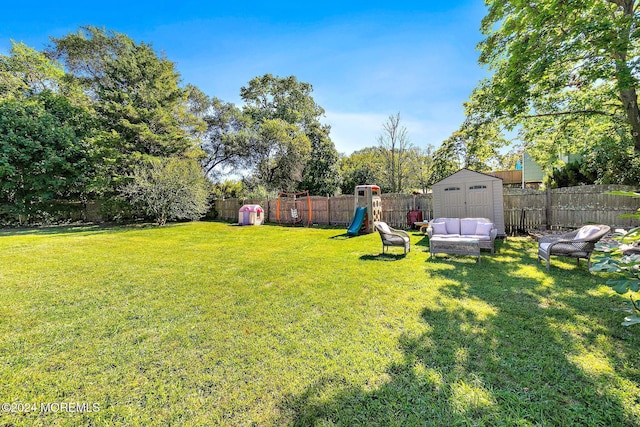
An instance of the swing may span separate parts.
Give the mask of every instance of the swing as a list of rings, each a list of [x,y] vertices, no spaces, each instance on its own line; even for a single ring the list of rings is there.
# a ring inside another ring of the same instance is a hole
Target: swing
[[[311,226],[312,209],[310,196],[308,191],[304,191],[302,192],[292,193],[280,192],[276,204],[276,219],[280,225],[286,224],[290,224],[294,225],[300,223],[304,225],[305,221],[307,226]],[[301,198],[306,196],[307,201],[306,206],[306,210]]]

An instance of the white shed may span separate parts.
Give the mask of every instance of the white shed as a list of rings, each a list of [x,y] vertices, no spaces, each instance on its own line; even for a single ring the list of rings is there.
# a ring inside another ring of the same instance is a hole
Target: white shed
[[[433,194],[433,209],[435,218],[450,218],[481,217],[491,219],[496,227],[498,236],[505,236],[503,190],[502,179],[467,169],[462,169],[434,184],[432,188]]]

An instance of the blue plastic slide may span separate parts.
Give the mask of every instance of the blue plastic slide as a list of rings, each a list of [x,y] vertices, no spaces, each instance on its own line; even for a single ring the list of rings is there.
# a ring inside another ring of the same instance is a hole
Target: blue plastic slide
[[[347,231],[347,234],[353,236],[358,235],[364,219],[366,211],[366,207],[357,207],[350,226]]]

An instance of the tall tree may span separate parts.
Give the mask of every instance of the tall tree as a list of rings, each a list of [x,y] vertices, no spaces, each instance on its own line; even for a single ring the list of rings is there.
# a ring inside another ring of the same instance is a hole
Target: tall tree
[[[311,148],[309,159],[304,168],[302,181],[300,185],[300,190],[308,190],[313,195],[334,195],[338,189],[340,182],[340,173],[338,163],[339,155],[333,143],[329,137],[329,130],[328,126],[323,126],[315,125],[308,130],[307,135],[310,140]]]
[[[61,85],[65,74],[62,66],[49,59],[42,53],[22,43],[17,43],[12,41],[10,54],[6,56],[0,54],[0,97],[20,97],[38,93],[46,90],[57,92]]]
[[[473,97],[480,101],[473,104],[476,122],[502,122],[512,129],[517,126],[522,130],[522,136],[528,148],[540,147],[536,160],[548,161],[549,167],[553,166],[554,156],[568,152],[588,152],[591,146],[609,143],[599,138],[588,140],[580,130],[596,127],[606,131],[608,136],[617,134],[615,146],[619,152],[633,152],[632,157],[640,156],[640,111],[638,107],[637,93],[640,64],[637,60],[640,34],[639,29],[638,0],[579,0],[568,2],[549,0],[488,0],[489,12],[482,22],[482,30],[486,37],[480,44],[480,63],[488,66],[493,75],[476,88]]]
[[[95,108],[98,113],[105,131],[115,133],[119,151],[130,160],[124,163],[131,165],[141,155],[170,156],[183,154],[194,147],[195,140],[190,130],[204,127],[204,123],[189,110],[189,90],[180,86],[180,78],[173,63],[166,58],[157,54],[149,44],[135,42],[126,35],[93,27],[82,27],[79,31],[60,38],[52,39],[53,45],[49,50],[49,55],[61,61],[75,78],[82,83],[87,93],[95,102]]]
[[[361,185],[375,184],[380,186],[383,192],[390,192],[387,182],[384,178],[384,158],[379,147],[368,147],[354,152],[348,156],[343,156],[340,161],[340,168],[342,179],[340,187],[343,194],[353,194],[356,185]]]
[[[404,190],[404,186],[408,173],[408,151],[411,147],[411,144],[406,127],[401,125],[400,112],[395,115],[389,116],[383,127],[383,132],[378,138],[378,143],[385,160],[385,170],[389,188],[392,193],[399,193]]]
[[[258,153],[258,169],[264,169],[264,152],[282,152],[281,147],[290,145],[287,138],[281,141],[274,139],[275,135],[293,135],[300,150],[293,151],[307,154],[294,156],[293,160],[306,162],[302,165],[304,174],[298,172],[298,165],[289,164],[287,169],[299,178],[295,186],[289,179],[275,181],[294,189],[304,185],[311,185],[308,189],[314,192],[333,192],[337,158],[334,145],[329,136],[330,127],[320,124],[320,118],[324,113],[324,109],[317,104],[311,95],[313,88],[309,83],[299,82],[295,76],[281,77],[266,74],[251,80],[247,86],[241,88],[241,97],[245,103],[243,110],[244,114],[249,117],[255,131]],[[313,145],[311,153],[304,147],[302,137]],[[257,176],[266,178],[272,175],[261,170]],[[271,181],[262,183],[270,190],[275,190]],[[287,127],[287,132],[274,131],[278,128]],[[301,183],[304,177],[305,183]],[[315,179],[320,180],[311,183]]]
[[[257,133],[256,147],[254,155],[255,169],[255,174],[266,187],[268,191],[282,190],[287,191],[295,191],[302,178],[303,171],[311,149],[309,139],[299,128],[280,119],[267,119],[262,121]]]
[[[281,77],[266,74],[262,76],[253,78],[246,87],[241,88],[240,95],[245,103],[243,110],[256,124],[266,119],[280,119],[288,123],[297,125],[306,132],[313,126],[319,124],[319,119],[324,113],[324,109],[317,104],[311,95],[313,89],[311,84],[298,81],[295,76]]]
[[[0,100],[0,208],[5,212],[27,220],[43,208],[43,203],[55,199],[77,199],[87,192],[94,174],[91,159],[93,150],[90,139],[94,130],[91,117],[83,110],[70,104],[67,98],[45,91],[32,97],[21,99],[10,99]]]
[[[410,148],[407,154],[408,160],[408,176],[406,188],[407,190],[418,191],[425,193],[435,181],[432,181],[432,179],[434,164],[433,154],[434,148],[432,145],[428,145],[424,148],[414,147]]]
[[[253,147],[256,140],[256,136],[250,120],[234,104],[225,102],[216,98],[208,101],[209,107],[204,115],[204,119],[207,124],[207,130],[201,134],[201,147],[204,152],[203,165],[207,176],[215,178],[222,173],[249,165],[253,152]]]

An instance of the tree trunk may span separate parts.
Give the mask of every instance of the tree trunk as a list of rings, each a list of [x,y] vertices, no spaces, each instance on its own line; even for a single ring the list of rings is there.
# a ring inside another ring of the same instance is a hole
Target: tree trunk
[[[631,127],[631,132],[634,142],[634,148],[636,153],[640,153],[640,110],[638,106],[638,102],[635,81],[631,67],[627,64],[627,59],[633,45],[631,41],[633,29],[632,25],[634,21],[634,12],[636,0],[608,0],[620,6],[628,19],[628,25],[620,29],[618,36],[620,41],[618,51],[614,53],[617,83],[620,92],[619,96],[626,114],[627,120]]]
[[[632,129],[631,131],[634,142],[634,147],[636,152],[640,153],[640,109],[638,105],[637,94],[635,88],[629,88],[620,90],[620,97],[627,116],[627,119]]]

